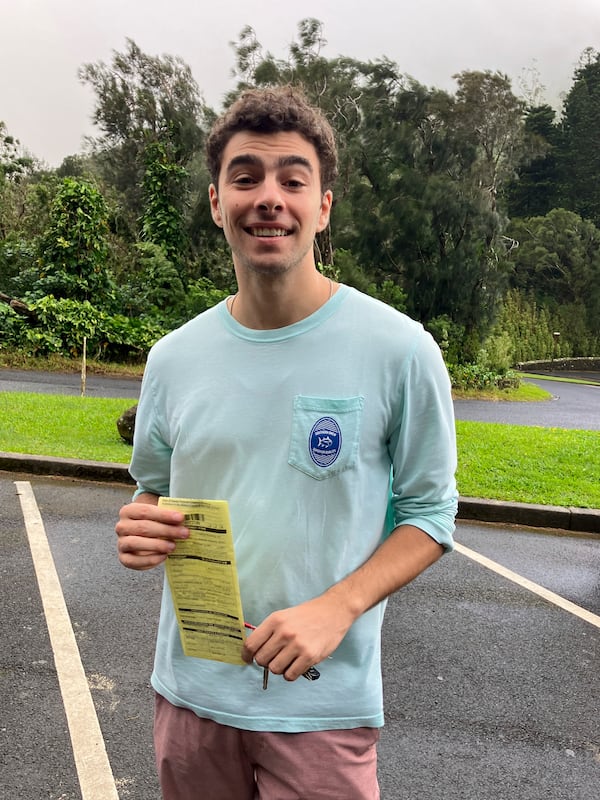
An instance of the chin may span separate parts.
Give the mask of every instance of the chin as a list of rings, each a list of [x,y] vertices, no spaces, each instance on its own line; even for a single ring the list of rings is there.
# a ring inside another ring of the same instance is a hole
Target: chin
[[[258,275],[273,276],[284,275],[292,269],[294,265],[271,262],[253,262],[245,262],[243,265],[248,271]]]

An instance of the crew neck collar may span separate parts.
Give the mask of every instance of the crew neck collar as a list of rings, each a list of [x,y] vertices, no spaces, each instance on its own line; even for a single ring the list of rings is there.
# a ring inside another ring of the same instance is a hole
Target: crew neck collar
[[[323,305],[310,315],[299,321],[290,325],[275,329],[254,329],[245,327],[232,317],[227,307],[227,301],[223,300],[217,307],[221,320],[229,331],[239,338],[260,342],[271,342],[280,341],[304,334],[321,324],[335,313],[350,290],[348,286],[339,283],[337,290]]]

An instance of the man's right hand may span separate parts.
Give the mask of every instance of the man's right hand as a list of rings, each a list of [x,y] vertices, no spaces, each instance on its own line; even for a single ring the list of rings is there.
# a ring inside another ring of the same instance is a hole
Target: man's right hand
[[[184,515],[179,512],[157,506],[158,498],[153,495],[141,495],[137,500],[122,507],[115,529],[118,537],[118,556],[121,563],[126,567],[137,570],[146,570],[152,568],[165,561],[166,557],[174,550],[176,541],[187,538],[190,532],[183,526]]]

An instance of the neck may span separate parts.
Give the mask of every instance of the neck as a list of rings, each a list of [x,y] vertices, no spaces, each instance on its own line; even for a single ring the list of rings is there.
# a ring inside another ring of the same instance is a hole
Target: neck
[[[315,270],[309,281],[303,281],[301,286],[291,286],[289,280],[259,280],[265,276],[257,276],[258,280],[238,282],[239,290],[228,303],[228,308],[234,319],[246,327],[259,330],[278,329],[298,322],[314,313],[330,299],[337,287],[332,281]]]

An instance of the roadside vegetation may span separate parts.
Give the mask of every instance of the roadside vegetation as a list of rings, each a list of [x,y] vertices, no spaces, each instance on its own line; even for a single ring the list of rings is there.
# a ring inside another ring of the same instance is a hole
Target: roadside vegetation
[[[461,495],[501,500],[563,506],[600,507],[600,432],[594,432],[457,421],[457,432],[459,456],[458,485]],[[128,463],[132,449],[119,437],[115,421],[133,402],[128,400],[5,392],[0,395],[0,451],[120,463]]]

